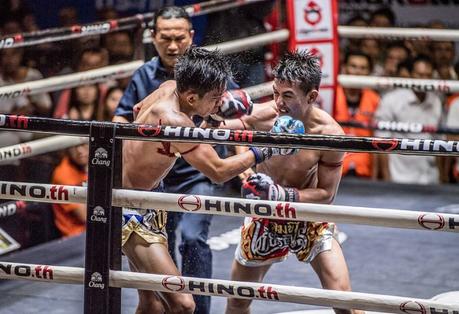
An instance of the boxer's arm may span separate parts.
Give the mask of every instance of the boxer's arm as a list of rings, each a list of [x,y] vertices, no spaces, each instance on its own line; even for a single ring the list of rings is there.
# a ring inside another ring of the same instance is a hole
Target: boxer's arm
[[[318,165],[318,182],[316,188],[308,188],[299,190],[299,198],[298,202],[304,202],[329,204],[333,202],[338,188],[342,173],[342,161],[344,158],[344,153],[340,152],[324,152],[321,156]]]
[[[269,131],[273,127],[274,123],[278,116],[278,112],[275,105],[274,101],[269,101],[271,102],[259,103],[253,105],[252,113],[249,115],[245,115],[237,119],[225,120],[225,125],[220,126],[223,128],[243,130],[246,129],[250,130]]]
[[[246,151],[236,155],[223,159],[221,159],[211,145],[205,144],[200,144],[197,148],[189,152],[181,155],[185,160],[195,168],[201,172],[211,180],[217,183],[223,183],[238,175],[247,169],[255,165],[255,157],[253,151]],[[180,146],[177,146],[178,150],[183,153]]]
[[[115,116],[112,118],[112,122],[125,123],[129,123],[128,119],[124,116]]]

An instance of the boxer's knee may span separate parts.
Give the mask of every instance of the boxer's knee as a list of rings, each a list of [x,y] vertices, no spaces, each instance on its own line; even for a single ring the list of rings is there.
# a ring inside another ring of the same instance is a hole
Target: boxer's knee
[[[250,306],[251,302],[251,300],[243,299],[232,298],[228,298],[227,302],[226,313],[227,314],[237,313],[240,314],[249,313]]]
[[[168,313],[179,314],[190,314],[194,313],[195,309],[195,303],[192,296],[187,294],[182,296],[180,299],[175,301],[171,306],[168,312]]]

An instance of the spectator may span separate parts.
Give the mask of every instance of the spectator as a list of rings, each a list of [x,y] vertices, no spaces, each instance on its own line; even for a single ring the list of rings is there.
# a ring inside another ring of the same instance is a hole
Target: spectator
[[[413,67],[411,58],[407,58],[405,61],[401,62],[397,65],[397,72],[396,76],[403,78],[409,78],[411,77],[412,67]]]
[[[115,111],[123,95],[123,93],[124,89],[118,86],[114,86],[110,88],[109,88],[106,94],[104,101],[104,106],[102,106],[102,114],[100,115],[101,119],[98,120],[109,121],[113,119]]]
[[[84,144],[79,146],[68,148],[64,157],[54,170],[52,177],[52,184],[80,186],[85,184],[87,180],[88,154],[88,144]],[[55,223],[62,236],[75,236],[85,231],[86,223],[86,204],[52,204],[55,218]]]
[[[384,71],[383,75],[391,77],[397,76],[398,72],[398,65],[401,63],[406,61],[409,56],[409,51],[403,44],[403,42],[394,42],[388,46],[385,53],[384,66]]]
[[[368,23],[362,15],[357,15],[348,20],[348,21],[345,25],[360,27],[367,27]],[[348,41],[347,51],[356,51],[360,49],[362,43],[362,39],[354,38],[349,38]]]
[[[97,20],[100,21],[105,21],[117,19],[119,18],[119,15],[117,11],[112,7],[104,7],[97,10]]]
[[[338,85],[336,93],[335,119],[339,122],[344,121],[356,121],[366,124],[372,122],[374,113],[379,103],[379,95],[370,89],[344,88]],[[347,153],[343,162],[343,175],[355,175],[369,178],[373,177],[373,155],[368,153]],[[364,53],[358,52],[349,52],[345,58],[345,63],[343,68],[344,74],[355,75],[369,75],[372,66],[370,57]],[[356,136],[373,136],[372,131],[357,128],[345,127],[343,129],[346,134]]]
[[[388,121],[416,123],[438,126],[441,120],[442,108],[442,103],[438,96],[432,92],[424,92],[414,91],[410,89],[396,89],[386,94],[381,100],[375,116],[377,120],[384,121]],[[411,156],[392,154],[379,154],[377,158],[378,162],[378,169],[384,180],[403,183],[434,184],[439,183],[439,172],[435,156]],[[411,77],[419,79],[431,79],[433,74],[433,65],[429,58],[425,56],[418,56],[413,62]],[[424,133],[403,134],[382,131],[378,131],[376,135],[384,137],[425,138],[432,138],[432,134]]]
[[[64,7],[63,7],[58,11],[59,23],[61,27],[70,27],[79,23],[78,11],[77,11],[76,7],[72,6],[66,6]]]
[[[103,120],[100,114],[98,115],[99,110],[98,109],[99,90],[97,85],[82,85],[71,90],[71,93],[69,105],[68,114],[63,116],[62,118],[76,119],[87,120],[89,121],[94,120]]]
[[[106,66],[108,63],[108,54],[106,50],[102,48],[93,48],[89,49],[86,49],[81,52],[79,56],[78,61],[75,67],[78,72],[82,71],[86,71]],[[58,101],[54,110],[53,116],[57,118],[62,118],[68,114],[70,97],[71,95],[71,89],[66,89],[61,92],[58,98]],[[99,89],[99,104],[102,104],[107,88],[105,83],[101,83],[97,85]]]
[[[435,66],[434,77],[435,79],[450,80],[458,80],[458,72],[457,74],[454,67],[455,53],[455,46],[454,42],[450,41],[434,41],[431,46],[432,57]]]
[[[407,47],[410,52],[410,57],[414,59],[415,58],[419,55],[423,55],[428,53],[430,50],[430,41],[417,38],[415,39],[406,39],[404,42],[405,47]],[[411,26],[411,27],[416,28],[426,28],[427,26],[423,24],[416,24]]]
[[[2,35],[12,35],[20,33],[22,33],[22,27],[20,21],[17,20],[13,18],[10,17],[2,21],[1,26],[2,24]]]
[[[0,85],[16,84],[36,80],[44,78],[38,70],[23,65],[23,56],[24,50],[21,48],[13,48],[11,49],[4,49],[0,51]],[[31,96],[23,95],[13,99],[2,101],[1,111],[17,114],[36,115],[48,115],[52,105],[50,96],[45,93],[40,93]]]
[[[369,21],[369,25],[373,27],[394,27],[396,23],[395,15],[393,11],[388,7],[383,7],[379,9],[378,9],[371,14]]]
[[[113,65],[119,62],[119,60],[132,60],[134,52],[134,48],[133,41],[131,37],[129,32],[125,31],[115,32],[106,34],[103,41],[103,46],[107,49],[109,61],[109,64]]]
[[[362,40],[360,49],[362,52],[370,57],[373,67],[373,69],[370,75],[375,75],[380,76],[384,73],[382,62],[381,63],[382,57],[382,51],[380,41],[379,41],[375,39],[368,38]]]

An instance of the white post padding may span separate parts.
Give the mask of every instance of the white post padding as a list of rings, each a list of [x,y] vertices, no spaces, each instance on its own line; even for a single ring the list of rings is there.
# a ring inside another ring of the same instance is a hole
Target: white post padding
[[[269,301],[316,305],[329,307],[406,314],[417,312],[433,314],[444,313],[452,313],[459,310],[459,305],[443,302],[416,298],[320,289],[259,283],[197,278],[177,276],[140,273],[110,270],[109,284],[111,287],[140,289],[173,293],[188,293],[200,295],[215,296]],[[9,279],[18,279],[67,284],[84,284],[84,268],[0,262],[0,278]],[[108,289],[101,283],[103,279],[99,273],[94,273],[91,280],[88,284],[91,289]]]
[[[403,210],[335,205],[314,204],[310,203],[294,203],[244,199],[193,195],[162,193],[121,189],[113,189],[112,198],[113,206],[127,207],[137,209],[163,209],[168,211],[201,213],[227,216],[264,218],[301,221],[323,221],[399,228],[453,232],[459,232],[459,215],[454,214]],[[0,197],[4,199],[59,203],[86,203],[87,188],[76,186],[54,185],[44,184],[0,181]]]

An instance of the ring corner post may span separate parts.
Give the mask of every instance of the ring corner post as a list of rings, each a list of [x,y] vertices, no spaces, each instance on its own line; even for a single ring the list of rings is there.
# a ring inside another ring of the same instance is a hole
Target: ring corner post
[[[113,123],[101,122],[91,122],[89,144],[88,186],[87,205],[87,221],[85,257],[84,303],[84,314],[112,314],[117,312],[110,312],[109,302],[110,298],[109,279],[110,264],[111,216],[112,193],[113,183],[113,168],[115,148],[115,126]]]
[[[110,270],[122,270],[121,235],[122,231],[122,207],[112,207],[111,214],[110,253]],[[113,165],[114,169],[113,180],[113,184],[114,188],[122,188],[122,147],[123,143],[121,139],[115,139],[115,143]],[[121,314],[121,288],[110,287],[109,304],[109,312],[112,314]]]

